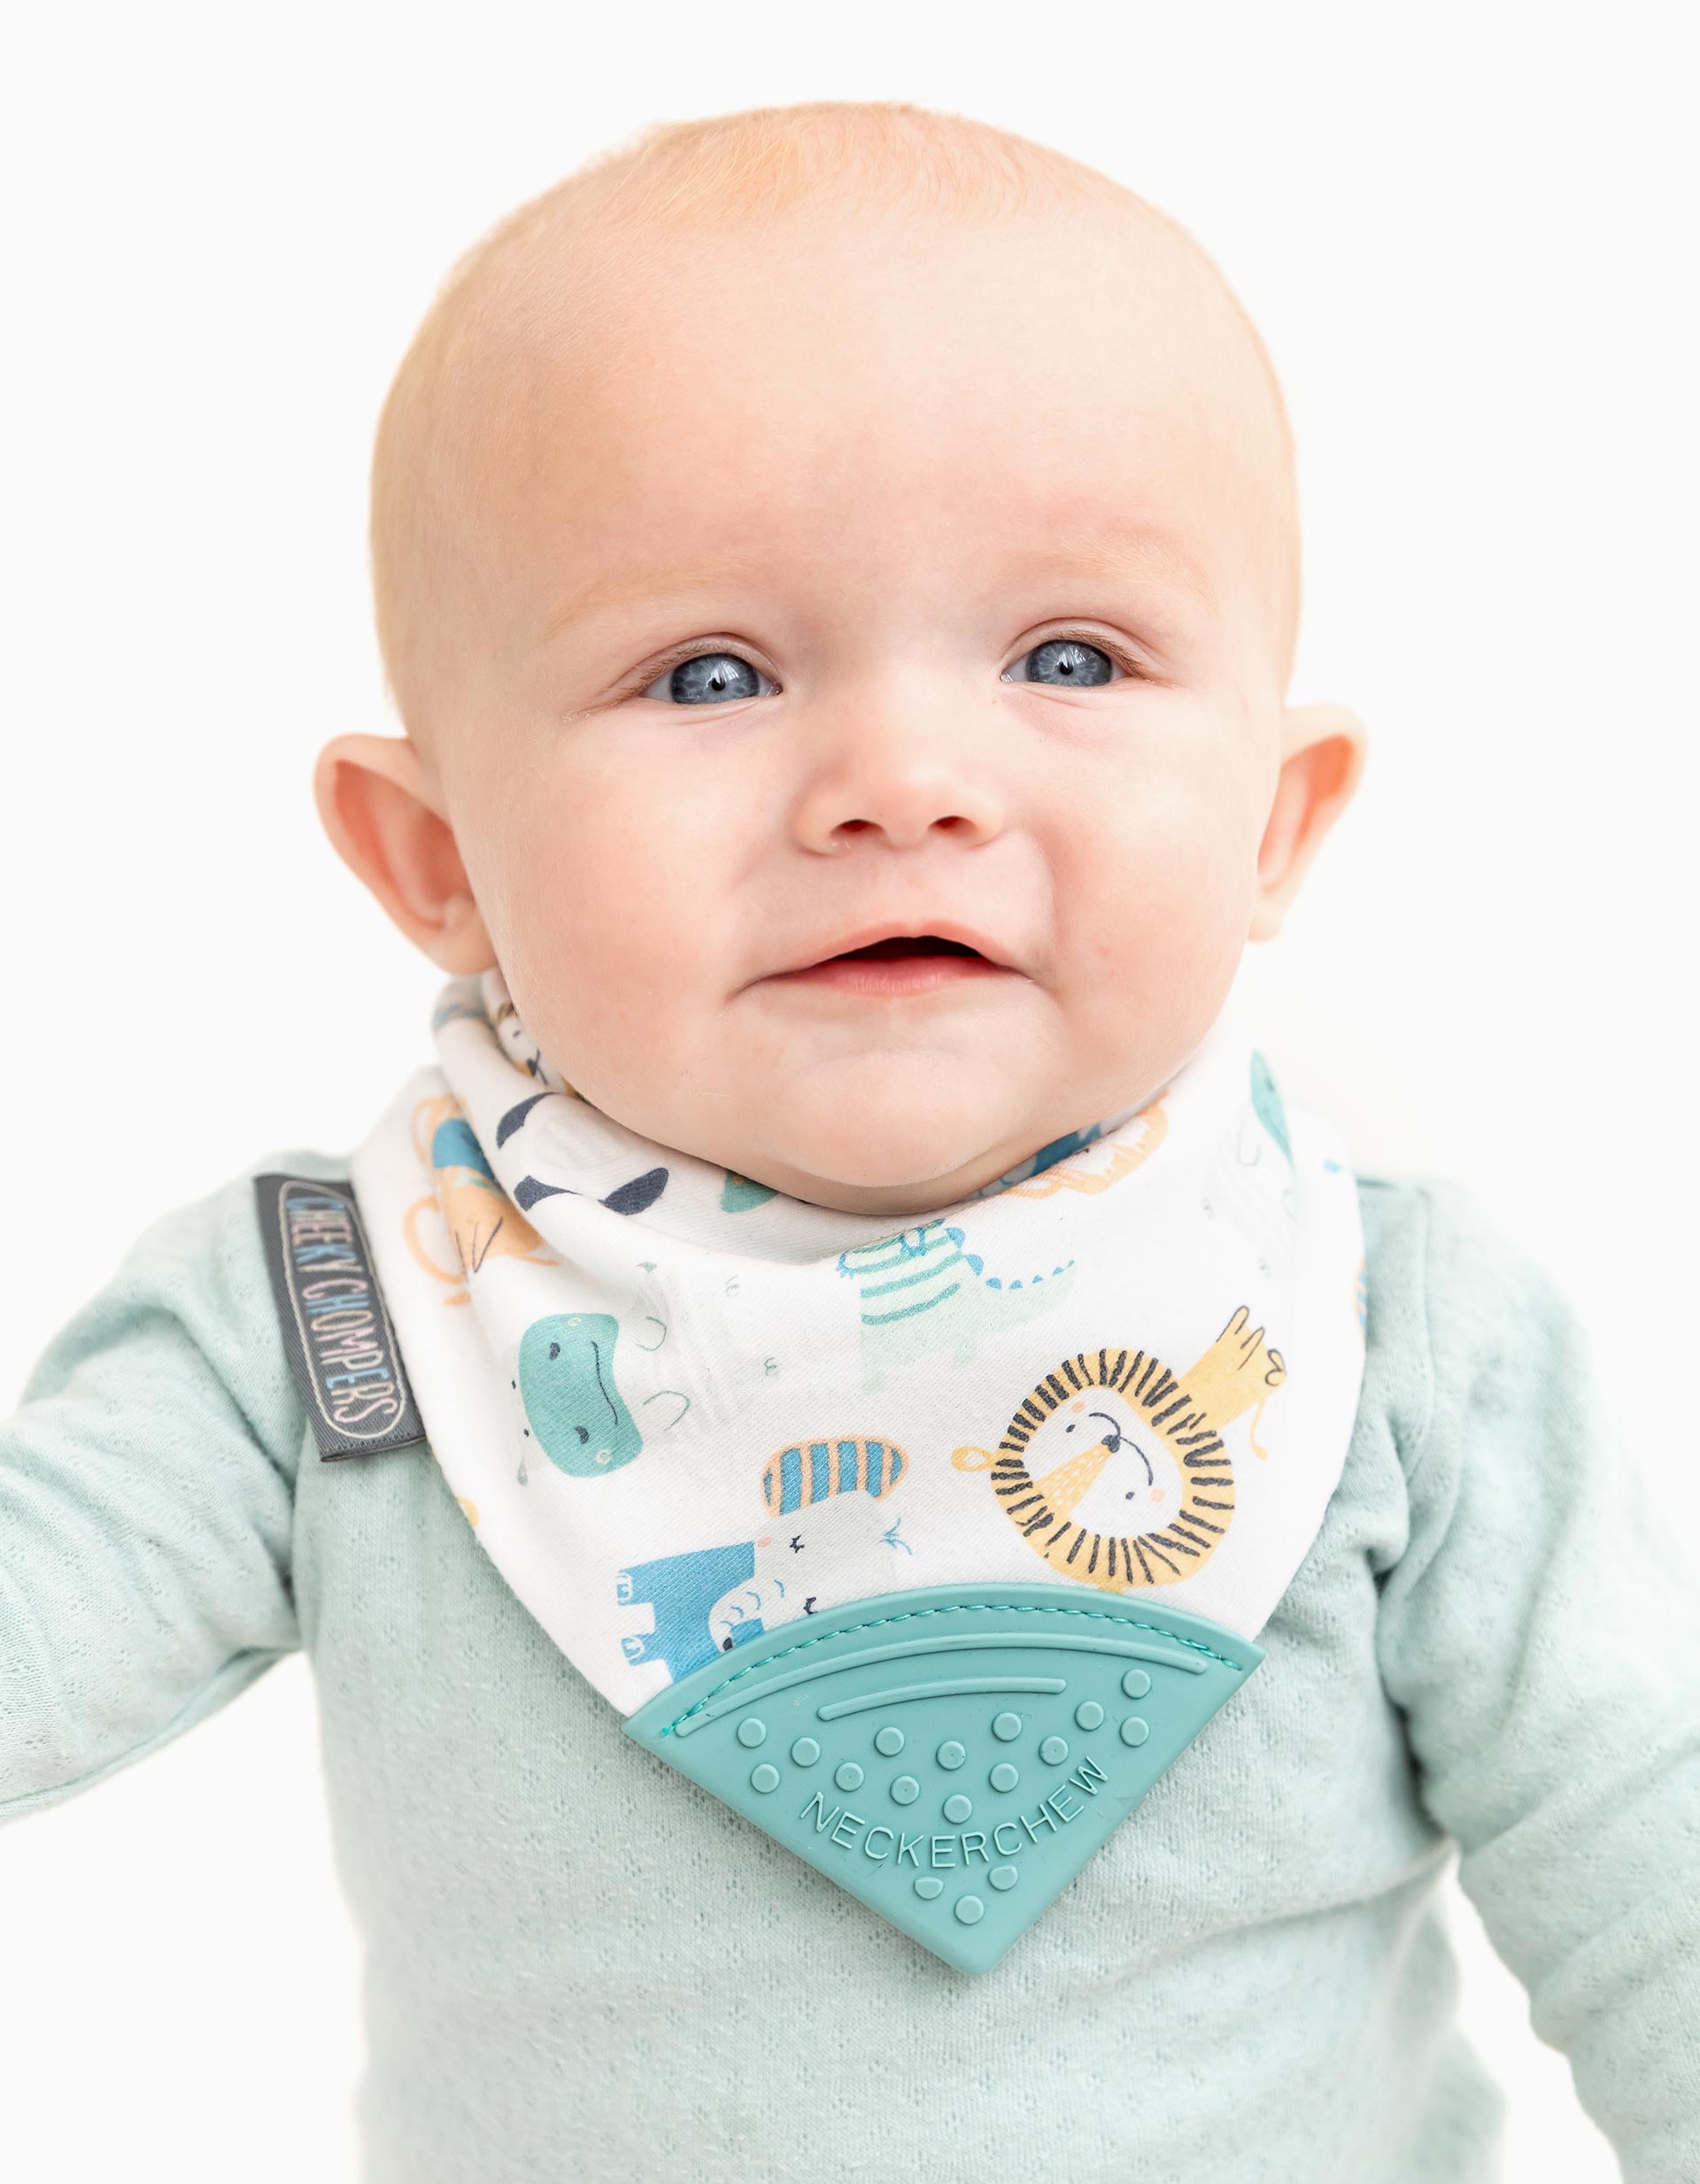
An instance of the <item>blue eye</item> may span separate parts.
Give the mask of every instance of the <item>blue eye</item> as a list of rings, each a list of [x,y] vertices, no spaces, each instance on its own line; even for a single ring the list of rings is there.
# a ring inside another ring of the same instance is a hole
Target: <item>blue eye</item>
[[[706,650],[677,660],[661,670],[650,684],[634,695],[686,706],[737,701],[761,695],[774,687],[763,674],[740,655],[726,650]],[[1047,639],[1021,657],[1036,664],[1033,671],[1023,675],[1006,675],[1002,679],[1043,683],[1054,688],[1092,687],[1109,683],[1118,667],[1124,676],[1139,672],[1130,661],[1107,648],[1080,637],[1066,637]]]
[[[1087,687],[1109,683],[1116,662],[1105,649],[1086,640],[1071,637],[1046,639],[1021,658],[1040,664],[1039,670],[1014,679],[1024,682],[1043,682],[1053,687]]]
[[[707,651],[682,659],[655,678],[653,683],[636,695],[644,698],[654,696],[685,705],[702,705],[739,699],[761,694],[755,684],[767,680],[750,663],[729,651]]]

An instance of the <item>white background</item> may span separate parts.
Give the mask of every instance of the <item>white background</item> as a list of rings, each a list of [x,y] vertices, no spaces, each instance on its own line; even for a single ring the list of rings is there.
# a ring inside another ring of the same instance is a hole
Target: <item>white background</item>
[[[489,222],[643,122],[810,97],[903,97],[997,121],[1103,167],[1180,219],[1216,258],[1267,337],[1295,421],[1306,533],[1306,617],[1293,696],[1351,703],[1374,736],[1367,781],[1278,944],[1254,955],[1266,1043],[1289,1096],[1331,1108],[1364,1166],[1458,1175],[1570,1289],[1607,1370],[1648,1356],[1650,1320],[1692,1353],[1696,567],[1693,73],[1674,8],[1298,5],[944,9],[266,6],[38,9],[1,69],[8,340],[0,358],[4,465],[4,928],[11,947],[4,1096],[14,1223],[1,1276],[0,1399],[11,1405],[37,1351],[148,1223],[276,1147],[348,1148],[425,1048],[437,974],[386,922],[321,837],[308,790],[313,752],[338,729],[395,730],[382,700],[363,560],[367,468],[380,400],[438,278]],[[0,1832],[0,2142],[15,2179],[349,2180],[360,1956],[330,1866],[310,1674],[298,1655],[190,1735],[85,1794]],[[1512,2179],[1611,2179],[1617,2167],[1457,1891],[1466,2026],[1511,2094]],[[1619,1426],[1677,1528],[1700,1521],[1691,1407],[1650,1371],[1625,1371],[1615,1387]]]

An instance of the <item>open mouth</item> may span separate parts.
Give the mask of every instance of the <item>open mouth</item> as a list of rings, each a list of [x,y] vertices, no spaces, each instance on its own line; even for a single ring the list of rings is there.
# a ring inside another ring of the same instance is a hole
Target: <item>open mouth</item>
[[[940,954],[963,956],[978,961],[986,961],[978,951],[963,944],[931,935],[892,937],[823,961],[876,961],[914,956]]]
[[[821,960],[783,976],[782,984],[831,989],[845,993],[887,999],[940,992],[1009,975],[1005,968],[969,944],[931,934],[892,936]]]

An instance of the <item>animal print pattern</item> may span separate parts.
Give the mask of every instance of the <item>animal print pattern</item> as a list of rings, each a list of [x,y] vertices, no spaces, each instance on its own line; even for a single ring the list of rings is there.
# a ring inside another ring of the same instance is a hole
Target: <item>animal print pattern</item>
[[[438,1061],[357,1154],[356,1185],[431,1445],[469,1532],[579,1668],[622,1712],[759,1633],[850,1601],[962,1578],[1039,1578],[1091,1592],[1176,1589],[1178,1601],[1254,1637],[1318,1523],[1351,1430],[1366,1315],[1355,1182],[1318,1118],[1288,1113],[1267,1061],[1230,1014],[1155,1099],[1053,1141],[970,1200],[905,1223],[841,1215],[641,1138],[593,1107],[534,1042],[496,972],[450,983],[433,1019]]]

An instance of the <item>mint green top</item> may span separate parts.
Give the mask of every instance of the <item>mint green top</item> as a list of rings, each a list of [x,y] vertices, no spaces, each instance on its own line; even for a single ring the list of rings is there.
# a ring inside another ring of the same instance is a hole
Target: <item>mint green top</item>
[[[368,2068],[358,2098],[367,2184],[638,2184],[666,2174],[699,2184],[965,2184],[1039,2172],[1077,2184],[1467,2184],[1498,2175],[1502,2097],[1454,2026],[1456,1969],[1434,1893],[1456,1838],[1463,1884],[1633,2184],[1692,2184],[1700,2175],[1700,1586],[1605,1428],[1581,1329],[1560,1293],[1454,1183],[1362,1178],[1368,1264],[1367,1380],[1345,1470],[1305,1563],[1261,1634],[1265,1662],[1001,1963],[980,1978],[958,1974],[638,1744],[504,1585],[425,1448],[321,1462],[286,1364],[262,1255],[250,1172],[156,1223],[42,1354],[0,1439],[0,1819],[82,1791],[194,1725],[298,1646],[313,1659],[338,1870],[367,1948]],[[343,1177],[345,1161],[285,1149],[254,1168]]]

